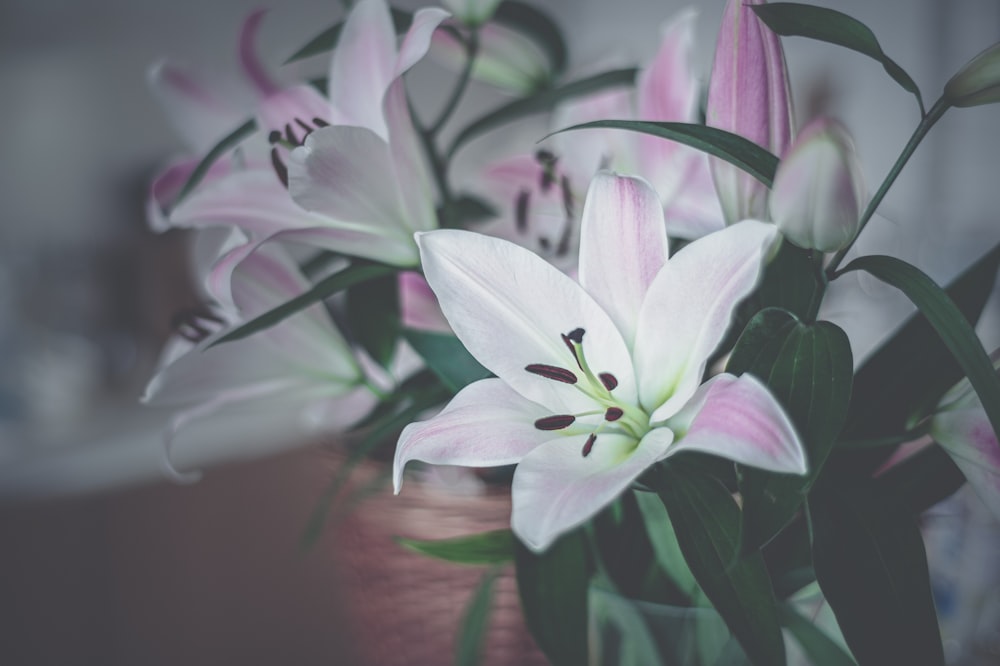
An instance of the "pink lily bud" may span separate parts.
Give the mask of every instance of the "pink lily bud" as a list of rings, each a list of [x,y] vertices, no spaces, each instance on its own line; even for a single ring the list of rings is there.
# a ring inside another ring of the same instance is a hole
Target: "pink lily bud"
[[[944,92],[945,96],[953,106],[967,107],[1000,102],[1000,42],[983,51],[970,61],[947,82]]]
[[[779,37],[758,19],[750,6],[764,4],[763,0],[729,0],[725,9],[716,48],[707,101],[707,124],[743,136],[780,157],[790,143],[792,135],[792,112],[787,70]],[[713,177],[728,225],[742,219],[763,217],[767,201],[767,188],[753,177],[727,162],[713,158],[711,164]]]
[[[800,247],[828,252],[836,251],[848,245],[857,234],[865,190],[860,165],[853,142],[846,129],[837,121],[820,117],[809,123],[798,136],[779,165],[770,198],[770,218],[778,227],[786,238]]]

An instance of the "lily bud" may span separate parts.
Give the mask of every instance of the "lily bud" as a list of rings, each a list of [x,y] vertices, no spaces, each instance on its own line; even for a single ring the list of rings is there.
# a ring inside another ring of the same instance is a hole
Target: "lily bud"
[[[471,73],[472,78],[518,94],[527,94],[539,89],[551,76],[551,68],[548,58],[535,42],[518,32],[495,22],[490,22],[478,28],[479,47]],[[461,71],[466,65],[467,53],[465,44],[450,31],[437,29],[432,38],[431,57],[454,71]]]
[[[765,3],[761,0],[729,0],[725,9],[716,48],[707,101],[707,124],[740,135],[781,157],[791,140],[792,132],[791,100],[786,65],[779,37],[758,19],[750,6]],[[767,203],[767,187],[735,166],[718,159],[711,159],[712,174],[727,224],[748,218],[763,218]]]
[[[1000,102],[1000,43],[996,43],[982,52],[970,61],[947,82],[944,92],[945,98],[955,107],[967,107]]]
[[[489,20],[495,12],[500,0],[442,0],[442,4],[456,17],[464,24],[471,27],[479,26]]]
[[[799,135],[778,167],[770,200],[770,218],[778,227],[786,238],[800,247],[828,252],[836,251],[848,245],[857,234],[865,190],[860,166],[851,137],[841,124],[829,118],[818,118],[807,125]]]

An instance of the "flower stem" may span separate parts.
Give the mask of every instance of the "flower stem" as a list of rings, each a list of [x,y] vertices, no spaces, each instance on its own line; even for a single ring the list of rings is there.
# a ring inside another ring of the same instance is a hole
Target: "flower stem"
[[[872,198],[861,217],[857,234],[852,242],[836,253],[828,265],[826,271],[831,281],[840,275],[837,269],[843,259],[852,247],[854,242],[861,233],[917,147],[929,131],[951,106],[942,96],[923,117],[897,160],[877,191]]]
[[[455,110],[465,91],[471,78],[471,74],[478,53],[479,45],[478,31],[472,29],[467,38],[463,40],[466,53],[466,62],[457,82],[449,98],[436,121],[432,123],[426,131],[432,137],[436,136]]]

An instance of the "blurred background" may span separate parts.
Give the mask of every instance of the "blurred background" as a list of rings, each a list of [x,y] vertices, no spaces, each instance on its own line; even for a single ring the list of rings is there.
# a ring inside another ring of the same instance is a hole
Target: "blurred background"
[[[139,0],[5,0],[0,6],[0,118],[4,129],[0,162],[0,662],[6,664],[349,664],[328,540],[304,554],[296,543],[333,465],[317,444],[266,458],[229,463],[194,451],[191,461],[211,465],[200,483],[179,486],[163,478],[161,440],[169,413],[139,407],[137,401],[170,329],[171,315],[194,299],[187,257],[190,239],[183,233],[153,234],[145,223],[144,203],[150,177],[182,148],[145,85],[146,68],[163,57],[194,67],[219,84],[221,94],[239,95],[235,43],[241,20],[260,3],[238,0],[147,2]],[[1000,237],[1000,106],[951,110],[924,142],[858,244],[863,251],[894,254],[918,265],[939,281],[948,280]],[[872,60],[831,46],[790,38],[785,44],[800,123],[821,110],[841,118],[853,133],[872,188],[881,181],[918,120],[915,104]],[[985,47],[1000,40],[1000,5],[994,0],[825,1],[817,2],[851,14],[872,28],[886,51],[910,73],[931,102],[954,71]],[[932,522],[930,553],[942,569],[970,571],[979,578],[945,581],[940,594],[980,594],[975,618],[942,619],[976,626],[976,655],[963,629],[953,629],[949,647],[954,663],[1000,663],[1000,614],[994,558],[1000,554],[995,525],[963,494],[936,511],[962,520]],[[591,71],[602,61],[642,62],[655,51],[661,24],[684,5],[676,1],[538,0],[567,31],[572,69]],[[847,280],[826,313],[849,331],[859,358],[908,314],[908,304],[881,284]],[[276,5],[266,18],[259,42],[265,61],[275,65],[344,13],[335,0],[295,0]],[[695,63],[706,78],[723,0],[700,1]],[[436,98],[441,71],[423,64],[412,82],[418,100]],[[993,299],[980,328],[988,349],[1000,344],[1000,311]],[[460,108],[459,120],[502,96],[474,85],[475,99]],[[324,72],[322,56],[285,69],[287,79]],[[974,530],[974,550],[955,524]],[[967,612],[968,603],[953,597],[955,613]]]

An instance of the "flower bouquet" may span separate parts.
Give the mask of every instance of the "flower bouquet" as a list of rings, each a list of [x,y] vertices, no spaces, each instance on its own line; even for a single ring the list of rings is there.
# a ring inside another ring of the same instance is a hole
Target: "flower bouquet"
[[[370,455],[392,463],[392,485],[405,503],[411,474],[431,474],[438,464],[472,469],[456,483],[510,483],[510,527],[443,539],[402,540],[410,550],[451,562],[491,566],[469,602],[457,646],[458,663],[476,662],[498,569],[513,563],[523,616],[538,645],[553,664],[788,663],[791,653],[811,664],[945,663],[918,516],[967,482],[1000,518],[1000,377],[973,328],[993,287],[1000,258],[997,244],[943,287],[901,258],[857,253],[854,244],[924,136],[953,108],[1000,102],[1000,46],[990,47],[951,78],[939,99],[927,107],[916,84],[862,23],[836,10],[800,4],[728,1],[706,90],[689,63],[695,14],[687,10],[668,20],[656,55],[647,64],[568,79],[563,34],[549,15],[525,2],[470,0],[409,12],[364,0],[288,59],[325,58],[330,67],[325,78],[285,85],[260,61],[254,42],[265,14],[253,13],[242,27],[238,56],[254,102],[242,108],[218,97],[188,72],[163,62],[151,71],[151,83],[193,151],[160,174],[150,192],[149,216],[155,228],[221,228],[206,241],[205,306],[178,316],[177,333],[145,395],[147,402],[180,405],[165,448],[165,466],[176,475],[173,440],[198,419],[254,417],[279,426],[288,440],[313,432],[350,432],[351,449],[312,524],[314,535],[353,468]],[[916,128],[889,172],[870,196],[849,130],[831,117],[812,118],[796,131],[781,38],[788,35],[834,44],[873,58],[916,104]],[[904,293],[919,310],[866,358],[855,359],[847,333],[825,316],[827,296],[841,278],[863,273]],[[450,88],[426,110],[406,81],[426,57],[453,73]],[[466,159],[462,190],[455,186],[457,157],[481,136],[498,130],[531,135]],[[492,86],[507,97],[471,120],[454,112],[476,92],[497,98]],[[549,131],[529,124],[549,113]]]

